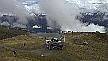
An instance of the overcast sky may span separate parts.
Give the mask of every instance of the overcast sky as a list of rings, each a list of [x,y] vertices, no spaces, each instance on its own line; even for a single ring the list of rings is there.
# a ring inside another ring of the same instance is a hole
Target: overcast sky
[[[39,0],[0,0],[0,12],[5,12],[9,11],[12,12],[10,11],[14,12],[12,11],[16,10],[16,6],[24,9],[24,7],[27,11],[32,12],[32,11],[37,12],[41,12],[40,9],[39,5],[36,3],[35,2],[41,1]],[[70,3],[75,3],[76,4],[81,8],[91,9],[95,9],[104,11],[108,11],[108,0],[66,0],[66,2],[72,4]],[[104,3],[102,4],[91,4],[93,3]],[[20,11],[23,11],[21,8]],[[17,10],[19,10],[18,7]],[[49,1],[49,3],[50,3],[50,2]],[[60,2],[59,1],[59,3],[60,3]],[[101,8],[100,9],[100,7],[101,7]],[[11,9],[12,9],[12,10],[11,11]]]
[[[80,6],[79,7],[81,7],[81,8],[86,8],[86,9],[96,9],[99,8],[100,6],[105,5],[106,8],[106,3],[108,5],[107,3],[108,3],[108,0],[66,0],[66,2],[68,2],[68,3],[74,3]],[[22,3],[26,2],[26,4],[30,4],[25,6],[26,9],[28,9],[28,10],[33,10],[36,9],[37,11],[39,10],[39,6],[37,4],[34,4],[34,2],[40,1],[39,0],[16,0],[22,4]],[[98,4],[98,3],[103,3],[103,4]],[[103,9],[104,7],[100,9]],[[94,3],[96,3],[94,4]],[[50,3],[50,2],[49,2]],[[33,3],[33,4],[32,3]]]

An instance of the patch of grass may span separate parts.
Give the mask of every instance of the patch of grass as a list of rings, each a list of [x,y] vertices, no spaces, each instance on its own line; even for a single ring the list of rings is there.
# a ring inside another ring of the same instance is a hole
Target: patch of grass
[[[0,24],[0,40],[8,38],[15,37],[19,35],[23,35],[28,34],[27,31],[25,31],[19,28],[12,28],[5,26],[1,26]]]
[[[107,53],[108,51],[108,42],[106,37],[108,36],[104,35],[101,35],[105,37],[105,39],[104,39],[96,34],[94,33],[95,34],[89,33],[90,34],[84,33],[86,34],[79,33],[75,32],[77,33],[70,33],[65,34],[66,38],[66,41],[64,45],[64,49],[62,50],[54,50],[52,53],[52,54],[45,56],[38,55],[37,53],[27,52],[29,51],[41,49],[46,48],[44,47],[43,46],[45,42],[45,39],[41,39],[37,37],[28,36],[26,35],[22,35],[15,37],[2,40],[0,40],[0,45],[6,46],[8,47],[12,47],[7,49],[3,48],[3,50],[0,50],[1,55],[0,57],[0,61],[107,61],[108,59]],[[18,49],[25,50],[27,51],[17,51],[17,55],[18,56],[14,57],[12,52],[11,49],[12,48]],[[89,44],[85,45],[81,44],[85,41]],[[100,35],[102,34],[97,34]],[[25,47],[24,45],[25,42]]]
[[[96,34],[88,34],[90,35],[78,34],[80,35],[73,33],[75,34],[66,34],[67,40],[65,41],[69,44],[67,45],[71,47],[67,47],[70,51],[71,49],[70,53],[71,51],[74,55],[75,52],[76,56],[77,56],[81,58],[81,60],[90,61],[107,61],[108,59],[107,55],[106,54],[108,51],[108,43],[107,42],[103,42],[103,39],[96,36]],[[80,45],[85,41],[88,42],[88,45]],[[69,36],[73,36],[69,38],[68,39]],[[108,40],[108,39],[104,39],[107,40]],[[79,44],[80,42],[81,44]]]
[[[36,38],[38,37],[33,37],[25,35],[21,35],[16,37],[5,39],[0,41],[0,44],[5,46],[17,49],[25,49],[23,50],[27,49],[25,50],[30,50],[42,48],[42,45],[44,45],[44,39]]]

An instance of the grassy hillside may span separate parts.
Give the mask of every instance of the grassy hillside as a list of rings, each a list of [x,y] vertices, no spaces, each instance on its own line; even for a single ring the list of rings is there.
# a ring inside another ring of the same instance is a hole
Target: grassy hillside
[[[73,55],[77,57],[74,58],[79,59],[78,61],[80,60],[85,61],[107,61],[108,59],[107,53],[108,51],[108,36],[106,34],[92,33],[74,33],[72,34],[66,34],[67,42],[65,43],[68,43],[67,48],[68,46],[67,51],[69,51],[69,54],[73,54],[70,56],[72,57]],[[84,40],[85,41],[89,44],[87,45],[83,45]]]
[[[56,50],[50,51],[46,49],[45,49],[44,45],[45,39],[43,38],[36,37],[24,35],[21,35],[16,37],[0,40],[0,61],[107,61],[108,59],[107,53],[108,51],[108,36],[104,34],[96,33],[68,33],[70,34],[65,34],[66,38],[66,41],[64,45],[64,49],[62,50]],[[15,50],[17,51],[17,54],[15,58],[12,51]],[[86,41],[88,44],[85,45],[82,43]],[[25,42],[25,46],[24,44]],[[42,55],[44,56],[41,56]]]
[[[2,39],[14,37],[19,35],[23,35],[28,33],[27,32],[17,28],[11,28],[4,26],[0,26],[0,41]]]

